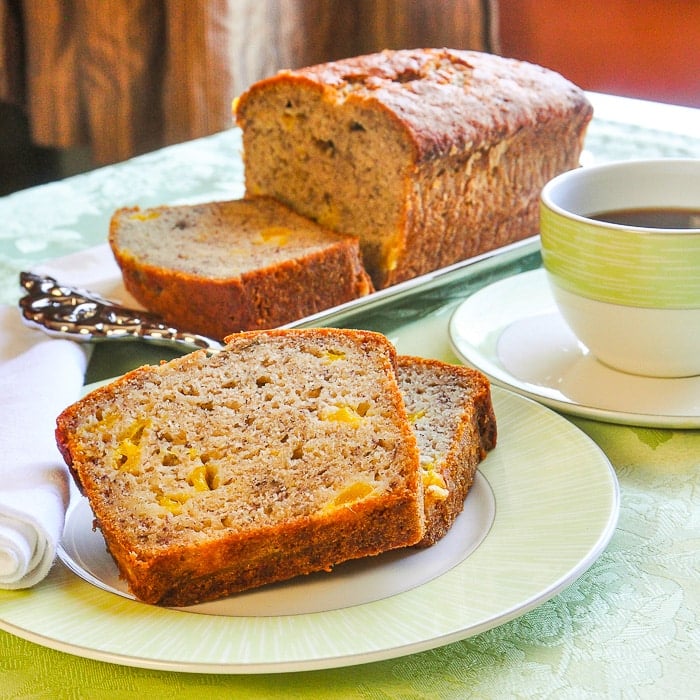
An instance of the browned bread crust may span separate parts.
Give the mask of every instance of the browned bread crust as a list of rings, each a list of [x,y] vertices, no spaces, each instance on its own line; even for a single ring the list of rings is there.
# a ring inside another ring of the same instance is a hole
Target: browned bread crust
[[[146,209],[126,208],[115,212],[110,223],[109,241],[127,290],[147,309],[162,316],[175,327],[219,339],[236,331],[273,328],[364,295],[374,290],[363,266],[357,238],[336,233],[302,217],[271,198],[261,197],[233,201]]]
[[[378,289],[537,233],[539,193],[544,183],[555,175],[577,166],[592,108],[582,91],[559,75],[538,66],[485,53],[444,49],[420,49],[382,52],[277,74],[254,84],[236,101],[235,116],[243,131],[246,192],[274,196],[305,215],[333,228],[360,237],[365,265]]]
[[[313,329],[252,332],[230,336],[224,349],[210,357],[200,351],[158,366],[144,366],[95,391],[65,410],[57,419],[56,441],[81,491],[87,496],[110,551],[134,595],[145,602],[181,606],[217,598],[252,587],[335,566],[339,562],[418,543],[424,535],[424,514],[416,438],[409,424],[396,379],[396,353],[387,339],[379,334],[356,330]]]
[[[419,545],[425,547],[433,544],[447,533],[464,506],[465,499],[472,484],[479,464],[490,450],[496,446],[497,428],[488,379],[478,371],[466,367],[423,358],[399,356],[397,375],[409,417],[417,436],[424,487],[424,499],[426,519],[426,532]]]

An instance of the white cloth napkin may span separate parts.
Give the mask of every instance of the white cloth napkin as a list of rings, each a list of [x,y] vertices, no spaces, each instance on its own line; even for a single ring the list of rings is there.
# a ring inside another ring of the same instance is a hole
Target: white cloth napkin
[[[51,339],[39,331],[26,328],[21,320],[19,308],[0,306],[0,588],[9,589],[29,588],[42,580],[51,568],[62,532],[69,495],[69,474],[54,440],[55,419],[64,408],[79,397],[84,376],[87,354],[84,346],[65,340]]]

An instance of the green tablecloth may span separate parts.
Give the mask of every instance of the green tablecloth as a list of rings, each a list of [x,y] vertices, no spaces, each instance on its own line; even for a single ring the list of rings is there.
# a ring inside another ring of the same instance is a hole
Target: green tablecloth
[[[416,654],[348,668],[267,675],[214,675],[148,670],[95,661],[51,649],[0,630],[0,698],[99,698],[173,695],[181,698],[211,696],[237,697],[331,698],[602,697],[695,697],[700,679],[700,432],[627,427],[575,418],[574,422],[601,446],[615,467],[621,490],[621,510],[617,530],[605,551],[589,570],[559,594],[523,616],[468,639]],[[146,205],[235,197],[242,193],[239,133],[234,131],[168,148],[140,158],[0,199],[0,303],[15,304],[18,297],[17,273],[40,262],[104,242],[109,218],[115,207],[135,204]],[[593,120],[586,145],[587,157],[595,162],[629,157],[700,156],[700,135],[677,127],[682,119],[700,124],[697,111],[665,109],[628,100],[601,101],[602,113]],[[0,591],[0,628],[2,597],[12,594]],[[639,118],[650,111],[650,122]]]

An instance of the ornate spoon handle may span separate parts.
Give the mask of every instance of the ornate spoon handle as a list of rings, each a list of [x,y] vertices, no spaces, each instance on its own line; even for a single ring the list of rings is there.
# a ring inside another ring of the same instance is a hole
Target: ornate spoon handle
[[[212,351],[220,349],[223,345],[215,340],[195,334],[180,331],[167,325],[161,317],[147,312],[118,305],[90,291],[61,285],[53,277],[41,276],[27,272],[20,272],[20,283],[26,292],[19,302],[25,324],[40,329],[53,336],[84,342],[94,342],[108,340],[135,339],[164,344],[176,343]]]

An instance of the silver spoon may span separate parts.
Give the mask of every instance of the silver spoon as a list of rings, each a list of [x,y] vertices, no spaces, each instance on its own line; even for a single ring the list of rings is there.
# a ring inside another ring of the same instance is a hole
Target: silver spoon
[[[151,313],[118,305],[88,290],[61,285],[54,278],[27,272],[20,272],[20,283],[26,292],[19,302],[25,324],[41,330],[54,337],[60,337],[82,342],[94,342],[106,340],[131,340],[136,339],[166,345],[173,343],[213,351],[220,349],[222,344],[210,338],[172,328],[160,317]]]

